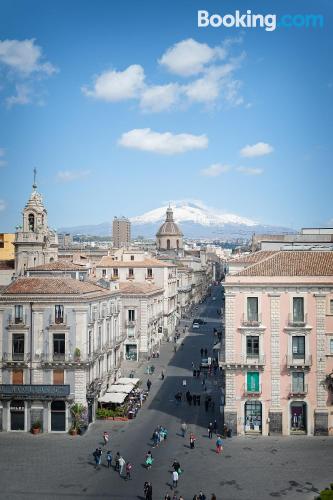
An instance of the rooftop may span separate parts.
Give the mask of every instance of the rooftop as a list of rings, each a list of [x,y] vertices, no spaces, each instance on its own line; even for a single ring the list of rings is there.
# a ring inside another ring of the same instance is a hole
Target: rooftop
[[[32,295],[88,295],[96,296],[101,295],[105,295],[106,291],[99,286],[87,281],[79,281],[71,278],[39,277],[21,277],[16,280],[7,287],[3,293],[3,295],[11,295],[15,294]]]
[[[267,251],[261,250],[263,251],[259,251],[244,255],[240,255],[239,258],[235,258],[228,260],[229,265],[230,264],[236,264],[240,263],[245,264],[253,264],[261,261],[277,253],[277,251]]]
[[[175,267],[175,265],[170,263],[164,262],[160,260],[156,259],[147,259],[140,261],[119,261],[115,260],[110,256],[104,256],[97,265],[96,268],[107,267],[118,268],[122,267],[127,268],[131,267],[134,268],[156,268],[171,267]]]
[[[80,271],[85,270],[87,269],[85,264],[75,264],[71,261],[63,259],[45,264],[44,264],[33,267],[28,268],[27,270],[30,271]]]
[[[333,251],[280,251],[273,254],[239,272],[233,277],[240,276],[322,276],[333,276]]]
[[[140,295],[159,291],[163,293],[163,288],[158,287],[150,284],[148,283],[131,283],[119,282],[119,287],[121,294],[140,294]]]

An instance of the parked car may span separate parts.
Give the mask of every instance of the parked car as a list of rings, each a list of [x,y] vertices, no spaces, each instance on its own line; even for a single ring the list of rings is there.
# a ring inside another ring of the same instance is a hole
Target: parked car
[[[192,325],[192,329],[198,329],[200,328],[200,324],[196,321],[193,321]]]
[[[203,358],[201,359],[200,368],[207,368],[209,367],[208,358]]]

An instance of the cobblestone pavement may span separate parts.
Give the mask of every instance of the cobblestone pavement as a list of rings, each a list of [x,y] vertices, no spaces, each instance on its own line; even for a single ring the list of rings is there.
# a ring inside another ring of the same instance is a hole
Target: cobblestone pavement
[[[204,406],[190,406],[184,401],[177,408],[174,397],[175,393],[182,388],[182,381],[186,379],[189,390],[195,393],[202,391],[201,380],[193,379],[191,362],[199,363],[200,347],[212,349],[212,329],[217,323],[217,301],[208,301],[202,307],[202,315],[210,318],[210,322],[195,333],[189,333],[184,340],[184,348],[173,353],[173,343],[162,344],[160,358],[149,361],[155,365],[155,373],[149,377],[152,381],[151,394],[134,421],[122,422],[96,421],[84,436],[70,436],[66,434],[43,434],[35,436],[21,433],[0,433],[0,500],[103,499],[144,500],[143,483],[147,480],[152,480],[154,500],[163,500],[165,493],[170,492],[171,464],[176,457],[183,469],[176,495],[182,494],[185,500],[192,500],[194,494],[202,489],[209,500],[211,493],[215,493],[218,500],[264,500],[272,498],[295,499],[313,499],[318,491],[333,481],[333,442],[332,438],[298,436],[288,437],[236,437],[225,440],[223,455],[215,454],[215,439],[208,439],[207,425],[218,413],[206,412]],[[103,430],[109,431],[111,437],[108,447],[115,453],[119,450],[125,459],[133,463],[132,480],[126,481],[113,470],[106,467],[104,450],[102,467],[97,471],[94,467],[92,453],[96,446],[102,445]],[[144,455],[151,446],[150,438],[156,425],[167,426],[169,433],[168,440],[152,451],[155,460],[152,469],[147,471],[144,466]],[[189,448],[188,438],[182,438],[180,434],[180,423],[184,419],[197,438],[194,451]],[[142,376],[144,385],[148,376],[145,372],[146,363],[135,367],[136,375]],[[214,397],[219,398],[219,389],[210,378],[207,384]],[[162,368],[166,375],[164,382],[159,378]]]

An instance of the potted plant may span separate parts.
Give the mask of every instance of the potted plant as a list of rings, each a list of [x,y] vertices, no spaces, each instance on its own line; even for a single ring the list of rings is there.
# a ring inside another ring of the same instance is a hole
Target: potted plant
[[[72,425],[69,431],[71,435],[76,435],[81,427],[85,425],[86,421],[85,423],[86,407],[81,403],[75,403],[71,406],[70,410],[72,418]]]
[[[41,431],[42,425],[40,421],[38,420],[32,424],[31,429],[32,434],[39,434]]]
[[[80,361],[81,352],[79,348],[77,346],[74,351],[74,357],[76,361]]]

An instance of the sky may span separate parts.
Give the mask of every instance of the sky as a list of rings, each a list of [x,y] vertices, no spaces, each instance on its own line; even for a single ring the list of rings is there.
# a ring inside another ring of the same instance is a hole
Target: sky
[[[140,0],[109,1],[105,0],[0,0],[0,232],[13,232],[21,220],[21,212],[31,192],[33,168],[37,168],[37,183],[48,211],[50,225],[54,228],[111,221],[115,215],[138,216],[171,200],[195,199],[221,212],[233,213],[262,223],[293,228],[333,225],[332,186],[333,11],[332,0],[230,0]],[[198,26],[198,10],[218,15],[255,14],[283,16],[322,15],[323,26],[269,28],[269,23],[255,27]]]

